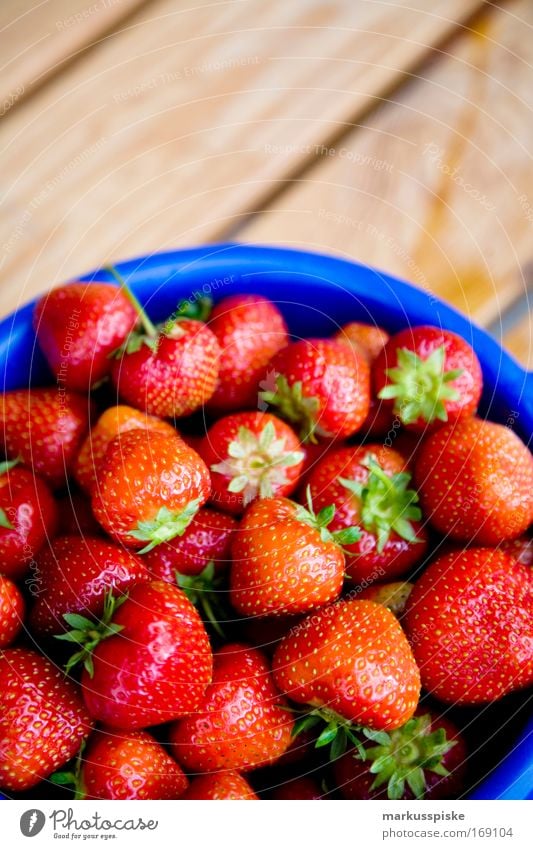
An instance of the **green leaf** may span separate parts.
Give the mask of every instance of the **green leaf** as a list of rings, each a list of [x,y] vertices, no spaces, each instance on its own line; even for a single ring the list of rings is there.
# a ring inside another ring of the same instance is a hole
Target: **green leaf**
[[[86,617],[79,614],[73,613],[67,613],[63,614],[63,618],[67,624],[76,629],[83,631],[88,628],[94,628],[94,622]]]
[[[317,739],[315,745],[316,748],[320,748],[329,745],[334,739],[339,729],[339,725],[328,725],[321,733]]]
[[[344,727],[340,726],[331,744],[330,753],[330,760],[333,761],[339,758],[345,752],[347,744],[347,735]]]
[[[307,714],[297,719],[294,724],[291,734],[292,737],[296,737],[303,732],[309,730],[315,726],[320,722],[320,716],[312,714]]]
[[[426,784],[423,770],[420,768],[415,768],[410,770],[405,777],[408,785],[416,798],[421,799],[424,797],[426,789]]]
[[[0,507],[0,527],[10,530],[15,528],[14,527],[11,522],[10,522],[4,509]]]
[[[11,460],[6,460],[0,463],[0,476],[5,474],[22,462],[22,458],[18,455],[15,459]]]

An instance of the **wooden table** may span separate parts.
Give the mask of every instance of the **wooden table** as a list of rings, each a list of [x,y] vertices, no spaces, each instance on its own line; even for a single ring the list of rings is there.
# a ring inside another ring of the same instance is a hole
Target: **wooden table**
[[[533,129],[533,2],[517,0],[499,4],[470,0],[4,0],[0,6],[1,60],[0,134],[3,208],[0,236],[0,313],[4,314],[40,291],[102,263],[174,246],[225,239],[297,245],[357,258],[423,285],[488,327],[525,364],[533,365],[529,295],[533,272],[533,170],[531,160]]]

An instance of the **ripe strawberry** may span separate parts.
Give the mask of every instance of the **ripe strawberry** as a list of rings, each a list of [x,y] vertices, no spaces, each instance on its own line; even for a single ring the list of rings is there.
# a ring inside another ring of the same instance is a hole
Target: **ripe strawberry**
[[[207,501],[210,493],[210,478],[208,469],[198,455],[176,435],[167,435],[159,432],[136,429],[119,435],[109,444],[92,500],[94,514],[106,532],[123,545],[133,548],[142,548],[142,553],[183,533],[201,505]]]
[[[382,328],[377,325],[357,322],[350,322],[342,327],[334,337],[337,340],[350,345],[371,364],[374,361],[390,338],[388,333]]]
[[[222,510],[237,514],[241,513],[253,499],[289,495],[296,487],[305,454],[300,449],[300,442],[290,427],[275,416],[260,412],[244,412],[230,415],[218,420],[209,430],[198,451],[211,472],[212,489],[211,501]]]
[[[76,614],[67,614],[65,620],[74,630],[57,638],[79,644],[81,648],[69,661],[67,669],[79,661],[85,662],[81,682],[84,701],[92,717],[114,728],[134,730],[176,719],[195,711],[199,706],[211,677],[212,655],[207,634],[196,610],[181,590],[164,582],[155,581],[133,585],[128,596],[116,601],[109,595],[100,622],[96,623]]]
[[[37,559],[36,568],[39,583],[36,601],[29,617],[30,628],[38,635],[53,635],[65,629],[64,615],[73,613],[100,618],[104,609],[105,598],[110,590],[119,596],[125,593],[137,582],[150,580],[150,574],[140,559],[130,552],[98,537],[67,536],[55,539],[51,545],[43,550]]]
[[[533,520],[533,456],[517,435],[507,427],[478,419],[470,419],[444,426],[426,439],[419,450],[415,467],[415,475],[424,512],[437,530],[454,538],[479,545],[499,545],[503,540],[517,537],[525,531]]]
[[[176,418],[188,415],[201,408],[210,398],[215,390],[219,369],[220,349],[215,336],[203,322],[177,316],[170,318],[160,329],[156,328],[141,309],[140,316],[144,331],[130,337],[124,349],[118,353],[112,365],[111,376],[119,395],[129,404],[151,415]]]
[[[293,722],[291,716],[285,709],[285,701],[274,685],[267,659],[260,651],[238,644],[228,644],[214,655],[213,681],[208,687],[203,701],[195,713],[171,726],[169,738],[173,746],[173,754],[188,772],[212,772],[222,770],[246,771],[275,762],[290,745]]]
[[[274,391],[261,391],[260,396],[263,401],[273,405],[281,416],[299,428],[302,441],[316,441],[317,436],[324,438],[347,438],[360,429],[368,413],[370,398],[370,371],[367,361],[346,344],[330,339],[309,339],[291,343],[269,362],[266,383],[271,373],[275,378]]]
[[[373,367],[374,386],[378,397],[387,401],[404,426],[423,432],[430,426],[434,428],[441,422],[452,421],[475,414],[482,390],[482,376],[480,364],[471,346],[460,336],[438,327],[419,326],[407,328],[392,336],[375,361]]]
[[[56,773],[52,778],[55,783],[63,785],[73,785],[76,799],[140,800],[179,799],[190,784],[179,766],[154,737],[145,731],[131,731],[101,730],[92,735],[85,750],[80,755],[77,771]]]
[[[344,799],[423,799],[428,800],[455,799],[463,792],[466,768],[467,748],[464,739],[455,725],[444,716],[439,716],[432,711],[420,711],[402,727],[389,733],[381,732],[374,741],[367,740],[362,750],[352,749],[335,762],[333,769],[336,786]]]
[[[5,393],[0,399],[0,426],[3,436],[7,459],[21,458],[22,462],[43,478],[54,488],[64,484],[79,450],[80,445],[88,429],[91,403],[81,395],[52,388],[39,388],[30,390],[17,390]]]
[[[143,561],[150,573],[159,579],[174,583],[176,579],[176,572],[188,576],[196,576],[203,572],[210,562],[214,563],[216,574],[225,571],[230,565],[231,542],[239,523],[235,518],[207,507],[201,507],[181,536],[159,545],[144,556]]]
[[[226,771],[198,776],[193,779],[188,789],[181,798],[186,800],[258,800],[257,796],[245,778],[236,772],[232,771]]]
[[[527,536],[523,536],[512,540],[504,540],[499,547],[501,551],[503,551],[513,557],[525,566],[533,566],[533,538]]]
[[[57,526],[58,514],[56,503],[48,487],[43,480],[17,465],[17,460],[0,464],[0,571],[12,578],[17,579],[23,577],[47,538],[53,537]]]
[[[324,798],[324,794],[318,784],[313,778],[302,776],[284,782],[274,789],[271,798],[278,800],[319,800]]]
[[[308,480],[313,503],[320,509],[334,503],[336,510],[330,528],[337,531],[356,525],[361,527],[360,539],[346,549],[346,574],[354,582],[386,580],[402,575],[424,556],[427,546],[427,535],[420,521],[421,517],[417,493],[409,487],[411,476],[406,470],[403,458],[392,449],[376,444],[368,444],[358,447],[344,447],[332,452],[316,465]]]
[[[329,505],[316,515],[310,501],[307,509],[287,499],[273,498],[254,502],[245,514],[232,546],[233,563],[230,573],[231,604],[243,616],[279,616],[305,613],[337,598],[341,591],[344,577],[344,557],[341,545],[358,538],[358,530],[350,527],[337,534],[327,530],[336,509]]]
[[[3,575],[0,575],[0,649],[6,648],[14,642],[22,627],[25,616],[25,603],[22,595],[15,583]]]
[[[18,648],[11,648],[0,652],[0,736],[2,743],[0,750],[0,787],[16,792],[26,790],[34,786],[72,758],[78,750],[83,739],[90,733],[91,721],[75,686],[49,661],[34,651]]]
[[[513,691],[533,684],[533,576],[530,569],[506,554],[492,549],[473,548],[438,557],[417,582],[409,598],[405,616],[405,621],[422,677],[423,686],[443,702],[470,705],[492,702]]]
[[[111,369],[110,354],[123,343],[136,324],[137,313],[125,294],[115,286],[105,283],[86,283],[76,282],[58,287],[40,298],[35,307],[33,321],[38,342],[59,384],[68,389],[84,392],[107,377]]]
[[[112,440],[120,434],[136,429],[155,431],[170,435],[176,435],[176,431],[171,424],[156,417],[150,416],[135,409],[124,405],[118,405],[107,409],[102,414],[83,443],[74,464],[73,473],[78,483],[87,493],[91,494],[95,484],[108,447]]]
[[[414,584],[407,582],[391,582],[383,584],[374,584],[364,589],[357,595],[358,599],[364,599],[373,601],[386,607],[398,618],[402,617],[405,611],[408,599],[413,589]]]
[[[345,600],[331,605],[313,614],[291,630],[278,646],[273,658],[273,676],[278,687],[297,703],[312,705],[316,712],[312,719],[327,719],[328,725],[317,741],[318,746],[328,743],[338,737],[349,737],[349,724],[354,723],[378,730],[394,729],[403,725],[413,714],[417,706],[420,687],[419,672],[407,640],[397,620],[388,609],[371,601]],[[342,752],[340,741],[335,749]]]
[[[224,299],[213,309],[208,326],[216,336],[222,355],[217,387],[208,404],[210,410],[217,413],[256,407],[260,380],[271,357],[288,344],[289,338],[285,321],[276,306],[269,300],[258,295],[235,295]]]

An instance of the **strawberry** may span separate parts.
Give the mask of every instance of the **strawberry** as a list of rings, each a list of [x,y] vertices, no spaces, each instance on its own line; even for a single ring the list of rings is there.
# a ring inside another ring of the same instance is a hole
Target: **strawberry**
[[[176,435],[168,435],[160,432],[137,429],[119,435],[111,441],[102,464],[92,501],[94,514],[106,532],[123,545],[134,548],[141,548],[143,553],[183,533],[201,505],[207,501],[210,493],[210,476],[207,468],[199,456]]]
[[[271,798],[278,800],[318,800],[323,799],[324,794],[316,781],[312,778],[305,776],[301,776],[284,782],[274,789]]]
[[[74,789],[76,799],[141,800],[179,799],[190,784],[179,766],[154,737],[145,731],[131,731],[101,730],[91,736],[85,749],[81,752],[74,772],[61,772],[51,776],[54,782],[61,785],[71,785]]]
[[[344,799],[417,799],[433,800],[458,798],[463,791],[466,767],[467,749],[464,739],[454,724],[444,716],[439,716],[431,711],[420,711],[402,727],[389,733],[382,732],[378,740],[366,741],[362,750],[352,749],[345,753],[335,762],[333,770],[336,786]]]
[[[370,363],[374,361],[390,338],[388,333],[382,328],[377,325],[357,322],[350,322],[342,327],[335,335],[335,339],[351,346]]]
[[[434,326],[419,326],[405,329],[391,337],[373,364],[373,375],[375,390],[378,397],[387,401],[403,425],[418,431],[424,431],[429,427],[434,428],[442,422],[455,421],[460,417],[466,417],[475,413],[482,391],[482,376],[480,364],[474,351],[466,341],[452,332]]]
[[[402,575],[423,557],[427,547],[427,535],[421,524],[421,512],[418,506],[418,494],[410,487],[411,475],[406,471],[404,459],[392,449],[376,444],[368,444],[358,447],[344,447],[332,452],[319,462],[308,478],[313,502],[319,510],[332,503],[336,509],[331,525],[331,530],[338,531],[354,525],[361,526],[360,539],[347,548],[346,574],[351,580],[357,583],[390,579]]]
[[[124,405],[118,405],[107,409],[102,414],[83,443],[74,464],[73,473],[78,483],[87,493],[91,494],[98,477],[99,470],[105,457],[108,446],[115,437],[130,430],[139,429],[154,431],[170,435],[176,435],[176,431],[169,423],[154,416],[150,416],[135,409]]]
[[[247,771],[273,763],[283,754],[290,744],[293,720],[285,708],[285,702],[274,685],[267,659],[260,651],[240,644],[228,644],[214,655],[213,681],[208,687],[203,701],[195,713],[171,726],[169,736],[175,758],[190,772],[212,772],[222,770]]]
[[[253,499],[289,495],[296,487],[305,454],[300,449],[300,442],[290,427],[275,416],[260,412],[241,412],[220,419],[210,428],[198,451],[211,471],[212,490],[211,501],[222,510],[239,515]]]
[[[14,642],[22,627],[25,616],[25,604],[23,596],[15,583],[3,575],[0,575],[0,649],[5,648]]]
[[[32,468],[33,472],[41,476],[53,487],[64,485],[66,477],[70,472],[82,441],[89,427],[89,416],[92,408],[90,402],[82,396],[66,391],[50,388],[29,389],[6,392],[0,399],[0,424],[4,441],[5,453],[8,459],[20,457],[23,463]]]
[[[246,408],[256,408],[259,384],[270,358],[290,342],[285,321],[276,306],[269,300],[258,295],[235,295],[224,299],[213,309],[209,323],[210,330],[215,334],[222,354],[217,386],[208,404],[209,409],[218,414]]]
[[[0,736],[2,743],[0,750],[0,787],[16,792],[26,790],[34,786],[72,758],[79,748],[82,741],[90,732],[91,721],[76,688],[50,661],[33,651],[20,648],[11,648],[0,652]]]
[[[65,629],[64,615],[74,613],[98,618],[103,614],[105,598],[110,589],[117,595],[127,593],[128,589],[136,583],[149,580],[149,573],[139,558],[130,552],[98,537],[67,536],[56,538],[37,558],[36,571],[39,581],[37,599],[31,612],[29,622],[31,630],[40,636],[52,635]]]
[[[533,538],[527,536],[523,536],[512,540],[504,540],[499,547],[501,551],[505,552],[513,557],[521,563],[527,566],[533,566]]]
[[[424,512],[437,530],[456,539],[482,546],[498,545],[504,540],[520,536],[533,521],[533,456],[517,435],[507,427],[479,419],[470,419],[444,426],[426,439],[419,450],[415,467],[415,475]]]
[[[164,418],[186,416],[201,408],[214,393],[217,382],[219,369],[220,349],[214,334],[203,322],[182,316],[179,310],[162,325],[156,328],[137,299],[113,267],[108,269],[128,293],[128,297],[135,306],[141,327],[139,331],[130,335],[125,345],[116,351],[111,370],[111,378],[120,396],[129,404],[148,414]]]
[[[203,572],[210,562],[214,563],[216,573],[224,572],[229,568],[231,544],[238,523],[235,518],[207,507],[201,507],[180,537],[176,537],[169,542],[160,544],[144,556],[143,561],[150,573],[159,579],[174,583],[176,578],[176,572],[188,576],[195,576]]]
[[[362,590],[357,595],[358,599],[365,599],[373,601],[386,607],[398,618],[401,618],[405,611],[408,599],[413,589],[414,584],[407,582],[391,582],[382,584],[374,584]]]
[[[368,413],[370,398],[370,370],[366,360],[346,344],[330,339],[308,339],[292,343],[277,354],[268,364],[266,384],[272,374],[274,384],[273,391],[261,391],[260,396],[263,401],[274,406],[279,415],[295,425],[299,430],[302,441],[316,441],[316,437],[327,438],[346,438],[359,431]]]
[[[334,516],[335,507],[328,506],[315,515],[311,501],[306,508],[282,497],[255,501],[246,512],[232,546],[233,563],[230,573],[231,604],[243,616],[279,616],[305,613],[337,598],[341,591],[344,577],[344,557],[341,545],[357,539],[359,534],[356,528],[347,528],[337,534],[327,528]]]
[[[17,465],[18,460],[0,463],[0,571],[12,578],[19,579],[27,573],[35,557],[47,539],[54,535],[58,520],[57,505],[46,483],[28,470]]]
[[[110,354],[123,343],[136,324],[137,313],[125,294],[115,286],[105,283],[86,283],[76,282],[58,287],[39,299],[35,307],[33,321],[38,343],[59,384],[68,389],[84,392],[100,382],[109,375],[111,368]]]
[[[315,710],[310,720],[327,719],[328,725],[317,741],[317,745],[323,745],[341,737],[334,751],[339,752],[351,733],[350,724],[355,723],[377,730],[391,730],[402,726],[413,714],[417,706],[420,687],[419,672],[410,647],[399,623],[388,609],[371,601],[343,600],[314,613],[292,629],[277,647],[273,660],[273,675],[278,688],[297,703],[311,705]],[[309,717],[305,717],[304,727],[309,727]]]
[[[234,771],[226,771],[198,776],[193,779],[188,789],[181,798],[185,800],[257,800],[258,798],[252,788],[243,776]]]
[[[404,619],[421,672],[423,686],[443,702],[470,705],[492,702],[513,691],[533,684],[533,576],[530,569],[506,554],[492,549],[473,548],[438,557],[417,582],[409,598]]]
[[[135,584],[127,595],[117,600],[108,595],[101,621],[95,622],[77,614],[68,614],[63,618],[74,629],[59,636],[61,640],[78,644],[80,648],[67,664],[67,670],[80,660],[85,664],[81,681],[83,697],[91,717],[114,728],[133,730],[179,718],[197,710],[211,677],[212,656],[207,634],[196,610],[181,590],[163,581]]]

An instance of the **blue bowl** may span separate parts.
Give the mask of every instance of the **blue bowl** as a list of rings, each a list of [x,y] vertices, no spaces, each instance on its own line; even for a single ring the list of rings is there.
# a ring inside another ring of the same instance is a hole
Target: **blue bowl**
[[[278,248],[224,244],[158,254],[128,261],[117,266],[156,321],[169,316],[182,299],[208,295],[216,300],[231,294],[250,292],[264,294],[279,304],[294,335],[329,335],[349,320],[374,322],[393,332],[408,325],[431,324],[445,327],[461,335],[474,347],[482,365],[485,387],[480,409],[481,415],[512,427],[528,445],[533,435],[533,373],[527,373],[486,333],[433,295],[374,269],[332,257]],[[0,322],[0,362],[5,390],[51,382],[51,376],[36,345],[32,328],[32,303]],[[533,729],[533,720],[516,741],[510,742],[508,755],[477,788],[470,799],[533,799],[533,750],[529,742]],[[87,280],[113,280],[106,271],[97,270],[80,279]]]

